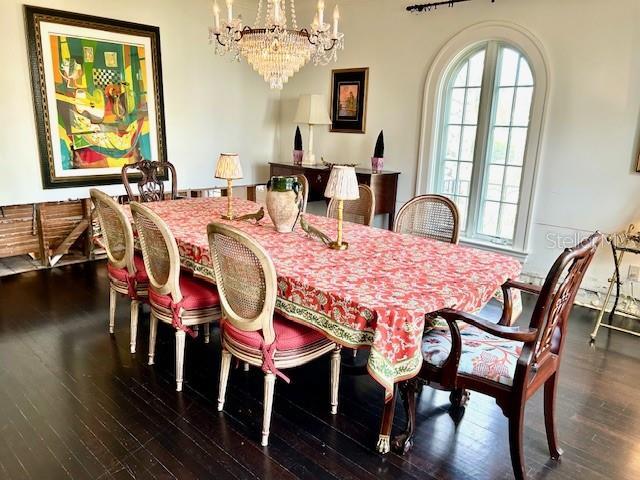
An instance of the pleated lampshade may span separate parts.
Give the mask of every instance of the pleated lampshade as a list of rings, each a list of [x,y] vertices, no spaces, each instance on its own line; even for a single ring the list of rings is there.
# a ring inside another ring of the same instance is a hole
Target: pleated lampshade
[[[239,179],[243,178],[243,173],[238,154],[221,154],[218,160],[215,173],[215,178],[226,179]]]
[[[330,175],[324,195],[328,198],[332,198],[338,200],[355,200],[359,198],[359,193],[357,177],[354,167],[342,166],[334,166],[331,171]]]

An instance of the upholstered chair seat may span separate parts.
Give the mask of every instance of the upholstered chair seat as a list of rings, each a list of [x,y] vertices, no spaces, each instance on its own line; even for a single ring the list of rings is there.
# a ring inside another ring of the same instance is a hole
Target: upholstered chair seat
[[[128,296],[133,299],[138,299],[142,301],[146,301],[148,296],[149,280],[141,255],[134,255],[133,260],[135,267],[135,271],[132,276],[126,267],[119,268],[109,263],[107,267],[109,279],[112,286],[117,292]]]
[[[220,304],[220,298],[217,290],[211,284],[191,277],[187,275],[180,275],[179,284],[183,297],[181,304],[182,308],[186,311],[202,309],[219,308]],[[152,287],[149,292],[149,298],[150,302],[153,306],[170,309],[171,308],[172,298],[170,294],[160,294]]]
[[[148,284],[149,280],[147,273],[145,268],[143,259],[141,255],[134,255],[133,259],[136,270],[134,277],[137,282],[144,283]],[[109,277],[113,279],[118,281],[127,282],[127,278],[129,277],[129,271],[125,268],[118,268],[111,264],[108,264],[108,271]]]
[[[275,335],[275,343],[276,357],[286,355],[293,352],[300,353],[305,350],[311,350],[328,346],[334,346],[333,342],[329,340],[320,332],[309,327],[295,323],[287,319],[276,313],[273,319],[273,324]],[[261,349],[264,343],[264,339],[259,331],[244,331],[235,327],[230,323],[223,321],[223,325],[224,335],[228,340],[255,350],[261,356]]]
[[[522,351],[523,343],[498,337],[483,331],[476,327],[458,321],[461,338],[461,353],[458,370],[459,375],[476,376],[508,386],[512,386],[517,362]],[[427,332],[423,337],[422,352],[424,361],[436,368],[442,367],[449,357],[452,345],[449,327],[436,327]]]

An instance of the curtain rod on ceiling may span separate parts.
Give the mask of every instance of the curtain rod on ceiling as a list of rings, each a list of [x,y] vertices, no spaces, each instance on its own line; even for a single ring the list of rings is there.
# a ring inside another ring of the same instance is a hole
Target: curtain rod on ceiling
[[[435,10],[439,7],[445,6],[452,7],[457,3],[460,3],[469,1],[471,0],[444,0],[435,2],[420,4],[411,5],[406,7],[406,10],[410,12],[421,12]],[[491,3],[495,3],[495,0],[491,0]]]

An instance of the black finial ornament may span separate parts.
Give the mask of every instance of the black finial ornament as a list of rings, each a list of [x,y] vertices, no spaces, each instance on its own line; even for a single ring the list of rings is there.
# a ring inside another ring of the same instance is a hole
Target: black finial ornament
[[[382,130],[379,135],[377,139],[374,151],[374,155],[372,155],[376,158],[384,158],[384,137],[383,130]]]
[[[299,151],[303,150],[302,138],[299,126],[297,126],[296,129],[294,141],[294,150]]]

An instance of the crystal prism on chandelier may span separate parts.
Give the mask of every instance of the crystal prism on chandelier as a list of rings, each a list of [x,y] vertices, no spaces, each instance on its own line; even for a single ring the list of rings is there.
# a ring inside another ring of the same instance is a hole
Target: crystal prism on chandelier
[[[337,60],[337,51],[344,48],[344,34],[338,31],[339,13],[337,4],[333,12],[333,24],[324,23],[325,0],[318,0],[317,12],[309,30],[305,28],[298,29],[295,6],[295,0],[291,0],[287,10],[287,0],[258,0],[256,20],[253,26],[243,26],[241,17],[233,18],[233,0],[226,0],[227,12],[227,20],[220,20],[220,9],[216,0],[213,6],[214,20],[214,27],[209,29],[209,41],[215,45],[216,53],[222,55],[230,53],[238,60],[242,57],[269,83],[272,89],[282,89],[284,84],[309,61],[313,60],[314,65],[324,65]]]

